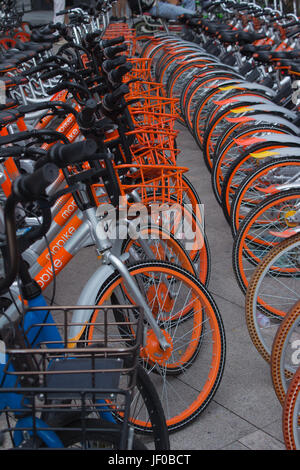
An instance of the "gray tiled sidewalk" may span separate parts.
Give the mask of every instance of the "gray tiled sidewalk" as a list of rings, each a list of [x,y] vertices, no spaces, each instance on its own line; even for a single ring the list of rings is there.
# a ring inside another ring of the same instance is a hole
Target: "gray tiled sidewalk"
[[[24,21],[28,21],[32,23],[33,24],[38,24],[36,25],[43,24],[47,24],[52,21],[53,21],[53,12],[50,10],[42,10],[38,11],[32,11],[24,14],[23,19]]]
[[[250,340],[244,318],[244,297],[235,280],[231,262],[232,238],[230,229],[213,195],[209,173],[205,166],[199,149],[186,129],[179,125],[180,133],[177,144],[182,151],[178,163],[190,168],[189,177],[199,194],[205,210],[206,229],[212,257],[212,270],[209,288],[219,307],[225,326],[227,342],[227,357],[225,370],[221,384],[212,402],[197,420],[187,427],[171,435],[171,447],[175,450],[211,449],[246,450],[265,450],[284,449],[281,427],[281,407],[276,397],[272,386],[269,367],[259,355]],[[56,304],[75,304],[82,285],[99,264],[92,248],[86,248],[80,252],[58,277]],[[51,21],[51,12],[26,13],[25,18],[37,23]],[[47,292],[51,296],[51,286]]]

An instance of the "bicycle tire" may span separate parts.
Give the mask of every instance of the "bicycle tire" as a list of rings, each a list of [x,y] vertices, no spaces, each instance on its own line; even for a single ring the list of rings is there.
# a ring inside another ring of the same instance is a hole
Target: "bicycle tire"
[[[213,73],[200,83],[196,83],[196,85],[190,89],[188,95],[187,93],[186,99],[184,105],[184,114],[187,126],[191,133],[193,130],[193,119],[197,105],[194,104],[195,100],[199,100],[199,96],[198,94],[199,90],[203,87],[205,88],[210,81],[214,84],[219,80],[222,85],[226,79],[231,80],[236,76],[228,72],[224,73],[219,72],[219,74]],[[202,89],[202,93],[200,96],[200,101],[205,93]]]
[[[276,395],[281,404],[283,405],[290,382],[297,369],[294,358],[298,359],[298,355],[290,346],[290,342],[293,338],[296,328],[298,332],[297,337],[299,333],[300,311],[300,301],[298,301],[291,309],[282,320],[281,324],[276,333],[273,343],[271,355],[271,373],[273,385]]]
[[[219,152],[214,154],[212,174],[212,185],[215,197],[220,205],[222,205],[222,191],[226,179],[226,185],[228,185],[226,178],[229,172],[233,172],[236,164],[237,167],[240,161],[245,157],[247,162],[247,157],[257,149],[258,150],[262,144],[254,144],[246,149],[242,148],[236,143],[235,139],[242,139],[246,137],[252,139],[253,135],[268,132],[273,132],[273,128],[275,133],[283,133],[283,132],[274,127],[260,126],[255,128],[251,127],[242,129],[234,136],[232,136],[232,140],[227,143],[227,145],[223,145]]]
[[[285,228],[289,228],[286,223],[286,216],[294,205],[296,200],[300,199],[300,190],[287,190],[268,197],[249,213],[240,227],[234,240],[233,252],[232,256],[234,272],[239,286],[244,293],[246,293],[253,266],[257,266],[272,248],[282,241],[280,237],[272,234],[266,229],[268,222],[267,215],[267,211],[270,211],[270,220],[269,224],[277,229],[278,223],[282,231]],[[287,212],[283,213],[281,209],[284,203]],[[246,268],[244,267],[243,262],[247,262]],[[251,236],[250,230],[255,230]],[[259,223],[259,219],[264,223]]]
[[[292,147],[288,143],[287,145],[274,143],[271,140],[265,144],[260,144],[253,146],[253,150],[250,149],[232,161],[224,178],[221,191],[221,205],[226,219],[230,224],[230,210],[232,201],[236,192],[242,183],[244,179],[249,173],[253,166],[253,171],[258,165],[262,165],[263,161],[267,161],[272,160],[272,154],[273,150],[276,157],[276,150],[278,149]],[[254,153],[262,154],[266,151],[266,159],[259,160],[253,156]],[[267,152],[271,152],[268,156]]]
[[[255,171],[255,170],[247,177],[245,177],[235,193],[232,202],[230,210],[230,223],[233,236],[235,236],[241,224],[245,217],[246,210],[250,210],[266,197],[267,193],[259,191],[260,188],[264,189],[265,185],[269,184],[264,180],[268,178],[268,173],[272,171],[272,177],[275,170],[279,171],[282,168],[287,167],[289,168],[294,165],[300,169],[300,159],[296,157],[295,158],[289,157],[284,157],[282,158],[277,158],[273,161],[264,164]],[[261,185],[257,191],[256,189],[256,185]]]
[[[158,299],[150,300],[151,287],[144,284],[145,296],[153,307],[155,315],[171,337],[173,344],[177,344],[174,356],[158,362],[152,355],[147,358],[143,356],[143,366],[151,376],[155,386],[160,394],[163,408],[165,412],[168,429],[170,432],[185,426],[193,420],[205,409],[212,399],[220,383],[225,363],[225,334],[222,320],[216,305],[210,294],[202,284],[188,272],[181,268],[165,262],[149,261],[128,267],[131,275],[135,276],[136,282],[148,282],[150,272],[155,274],[152,278],[156,284],[160,278],[167,276],[174,288],[178,285],[184,288],[185,292],[177,293],[176,300],[184,299],[183,307],[177,313],[174,306],[167,307],[172,315],[166,313],[165,309],[159,314],[157,309],[161,308]],[[116,301],[128,302],[128,294],[122,285],[122,277],[118,274],[114,274],[104,283],[97,296],[97,304],[103,304],[112,293],[116,296]],[[132,424],[139,429],[148,432],[149,425],[141,420],[136,420]],[[191,387],[191,383],[197,378],[193,372],[193,364],[200,360],[197,376],[198,385]],[[94,336],[94,330],[90,325],[87,330],[87,340],[91,340]],[[203,321],[205,317],[205,342],[203,342]],[[91,318],[91,325],[95,320],[97,312]],[[208,358],[208,364],[206,367],[205,361],[206,353]],[[197,309],[198,301],[201,305],[201,311]],[[180,401],[178,394],[181,388],[185,389],[180,394]],[[189,342],[186,331],[193,340]],[[121,286],[120,293],[115,291]],[[198,351],[202,351],[201,360]],[[178,391],[174,392],[175,383]],[[191,332],[190,319],[193,325]],[[205,385],[200,384],[202,378]],[[143,281],[142,277],[136,276],[146,276]],[[178,351],[178,345],[182,342]],[[195,311],[193,305],[197,307]],[[183,335],[181,340],[179,335]]]
[[[268,275],[268,273],[274,271],[276,276],[276,267],[281,264],[276,262],[283,256],[285,257],[288,252],[300,247],[300,234],[296,234],[285,240],[284,240],[272,249],[256,268],[248,286],[245,299],[245,310],[246,322],[249,334],[253,344],[261,356],[269,363],[271,356],[271,352],[274,336],[270,338],[270,331],[266,339],[263,335],[263,327],[260,327],[257,316],[257,313],[260,311],[276,321],[278,326],[291,307],[298,299],[298,288],[292,291],[288,286],[287,292],[289,297],[287,305],[280,305],[280,309],[275,305],[275,307],[270,304],[270,300],[273,295],[273,290],[268,289],[269,293],[267,297],[260,293],[260,288],[265,279]],[[279,284],[274,286],[274,291],[281,289],[282,294],[284,294],[282,281]]]
[[[283,408],[282,422],[283,434],[285,443],[287,450],[300,450],[299,428],[298,423],[299,423],[300,403],[300,370],[299,368],[293,378],[287,393]]]
[[[218,106],[213,110],[208,118],[206,130],[203,137],[203,153],[204,157],[207,161],[208,167],[212,168],[214,159],[214,153],[217,143],[218,138],[223,135],[232,127],[232,123],[227,121],[226,118],[232,113],[240,109],[249,107],[249,103],[246,100],[233,104],[232,103]],[[238,127],[242,126],[243,122],[241,121]]]

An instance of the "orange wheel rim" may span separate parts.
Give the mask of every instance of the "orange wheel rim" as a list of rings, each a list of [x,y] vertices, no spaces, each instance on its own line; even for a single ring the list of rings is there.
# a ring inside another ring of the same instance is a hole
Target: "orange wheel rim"
[[[194,324],[198,323],[200,326],[203,318],[203,307],[207,310],[206,318],[212,332],[213,338],[212,345],[211,364],[209,370],[207,379],[204,385],[194,401],[183,411],[171,418],[167,419],[167,425],[170,427],[190,417],[199,408],[199,404],[203,403],[209,395],[219,374],[219,365],[222,360],[222,339],[218,332],[220,331],[218,321],[215,315],[211,315],[209,314],[211,306],[206,296],[201,296],[201,302],[197,298],[196,302],[201,303],[201,308],[194,316]],[[115,288],[122,282],[119,279],[109,287],[106,292],[106,296],[101,299],[101,305],[110,298]],[[157,271],[166,275],[171,274],[168,268],[160,265],[156,267],[152,267],[153,272]],[[138,419],[132,419],[132,422],[136,425],[151,428],[151,424],[148,422],[142,421]],[[185,275],[178,271],[177,273],[178,279],[188,283],[191,282],[191,289],[193,284]],[[137,268],[134,272],[135,275],[144,274],[144,268]],[[93,335],[93,324],[89,330],[88,339],[91,340]],[[201,327],[199,326],[195,328],[195,335],[201,334]],[[91,324],[95,320],[96,312],[92,315]]]

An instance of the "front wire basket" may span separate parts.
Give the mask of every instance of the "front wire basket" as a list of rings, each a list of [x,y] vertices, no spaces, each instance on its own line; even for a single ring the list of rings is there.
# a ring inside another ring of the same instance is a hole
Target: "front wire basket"
[[[5,448],[48,448],[46,444],[51,437],[56,449],[73,445],[87,450],[92,447],[103,448],[129,449],[132,432],[129,422],[131,404],[136,383],[137,368],[143,327],[143,317],[139,308],[132,305],[116,305],[114,306],[89,306],[41,307],[31,308],[24,315],[42,315],[48,321],[32,324],[25,332],[25,338],[36,346],[29,348],[19,348],[14,346],[6,346],[6,362],[2,369],[0,395],[1,408],[7,401],[9,408],[9,416],[14,415],[14,419],[1,420],[2,435]],[[82,323],[71,323],[71,315],[79,308],[91,321]],[[70,327],[78,327],[81,332],[80,338],[69,340]],[[58,327],[61,338],[48,340],[48,330]],[[51,430],[50,437],[44,433],[46,429]],[[90,443],[92,435],[94,447]]]
[[[169,165],[155,165],[135,164],[127,165],[115,165],[115,170],[119,180],[119,184],[121,192],[121,196],[126,199],[126,196],[134,192],[138,195],[138,200],[133,201],[133,203],[138,202],[147,206],[154,203],[171,205],[176,204],[182,205],[184,195],[185,187],[182,176],[188,169],[185,167],[177,167]],[[104,202],[103,199],[103,184],[94,184],[92,187],[94,198],[98,206]],[[127,198],[127,204],[131,204],[130,199]]]

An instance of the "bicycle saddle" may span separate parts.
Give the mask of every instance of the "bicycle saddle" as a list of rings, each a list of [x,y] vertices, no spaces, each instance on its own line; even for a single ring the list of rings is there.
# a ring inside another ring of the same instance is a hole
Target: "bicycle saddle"
[[[5,84],[6,89],[12,88],[16,86],[26,84],[28,81],[29,80],[25,77],[19,75],[19,76],[10,77],[6,76],[2,76],[1,78],[1,82]],[[0,62],[0,73],[1,71],[1,66],[2,64]]]
[[[38,43],[43,43],[47,42],[48,43],[52,43],[57,42],[60,38],[60,36],[58,35],[43,34],[40,32],[34,31],[31,35],[31,41]]]
[[[240,52],[243,54],[247,55],[251,55],[258,52],[264,51],[268,51],[271,49],[271,45],[266,45],[256,46],[252,44],[246,44],[240,48]]]
[[[253,32],[250,32],[240,31],[236,33],[236,39],[239,44],[252,43],[257,40],[265,38],[265,34],[251,33]]]
[[[6,110],[0,111],[0,128],[2,128],[6,126],[11,123],[15,122],[18,119],[23,116],[17,109],[12,109],[10,110]]]
[[[14,108],[18,106],[19,104],[16,100],[8,99],[7,99],[5,103],[0,104],[0,111],[1,111]]]
[[[218,38],[221,39],[222,42],[229,43],[235,43],[236,41],[236,32],[234,31],[220,31],[218,35]]]
[[[52,48],[52,44],[50,43],[37,43],[30,41],[26,42],[18,41],[15,47],[16,48],[21,52],[31,51],[42,52],[48,50]]]
[[[21,52],[20,50],[20,53],[10,52],[4,53],[0,58],[4,61],[12,61],[18,64],[25,62],[32,59],[33,58],[37,55],[37,51],[27,51]]]
[[[228,25],[220,24],[211,24],[204,29],[206,29],[208,33],[213,34],[217,34],[223,32],[227,32],[225,31],[231,32],[232,30]]]
[[[293,50],[291,51],[275,51],[271,53],[273,59],[295,59],[300,58],[300,50]]]
[[[15,69],[16,67],[16,63],[14,62],[0,62],[0,75],[1,73],[5,73],[7,72]],[[4,77],[1,77],[1,81],[2,79]]]
[[[268,63],[272,61],[272,56],[271,52],[267,51],[261,51],[254,53],[253,56],[256,60],[262,63]]]

